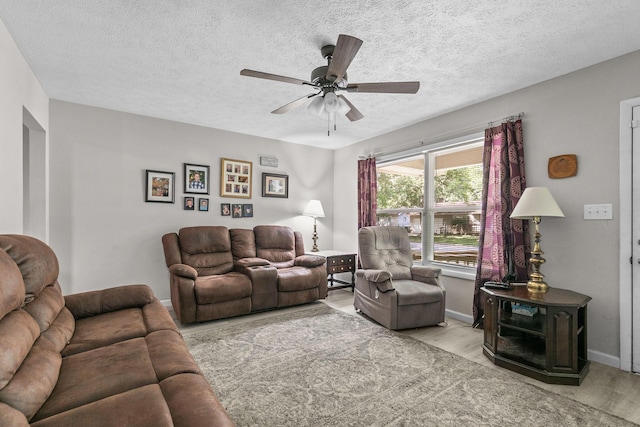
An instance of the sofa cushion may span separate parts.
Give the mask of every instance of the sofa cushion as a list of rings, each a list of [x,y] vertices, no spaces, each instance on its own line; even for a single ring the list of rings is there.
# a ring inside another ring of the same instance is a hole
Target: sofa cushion
[[[200,226],[183,228],[179,232],[179,239],[182,256],[182,263],[189,265],[196,269],[199,275],[203,276],[219,274],[223,274],[232,271],[233,267],[233,259],[231,251],[231,243],[228,229],[223,226]]]
[[[293,267],[296,254],[296,249],[294,232],[290,227],[269,225],[254,227],[255,240],[256,244],[256,253],[257,257],[265,259],[277,268]]]
[[[57,259],[53,251],[49,246],[34,238],[28,236],[18,235],[0,235],[0,249],[3,249],[14,261],[20,270],[26,291],[25,302],[31,301],[34,298],[47,286],[54,283],[57,279],[59,271],[59,267]]]
[[[23,310],[15,310],[0,320],[0,346],[3,350],[0,354],[0,390],[6,386],[16,373],[26,358],[33,345],[40,335],[40,332],[36,321]]]
[[[222,275],[198,277],[195,282],[195,291],[196,299],[198,304],[207,304],[218,303],[235,300],[251,296],[252,289],[251,282],[248,276],[235,272]]]
[[[65,357],[62,361],[62,366],[55,390],[35,416],[34,420],[45,418],[101,399],[146,385],[158,382],[147,347],[145,338],[136,338]]]
[[[418,304],[438,303],[442,301],[442,289],[438,286],[432,285],[430,286],[423,283],[410,280],[394,280],[393,285],[397,293],[398,303],[399,306],[404,306]]]
[[[319,282],[319,278],[315,270],[302,267],[293,267],[289,268],[278,269],[278,291],[283,292],[288,292],[309,289],[318,287]],[[326,270],[322,269],[323,273]]]
[[[64,299],[56,282],[56,286],[48,286],[44,288],[37,298],[25,305],[24,310],[30,314],[38,323],[40,331],[46,331],[51,325],[63,308],[65,304]]]
[[[76,320],[76,330],[68,345],[65,348],[62,353],[65,357],[74,354],[90,350],[129,339],[145,336],[147,332],[141,308],[131,308],[113,312],[109,312],[96,316],[88,317]]]
[[[52,416],[33,423],[32,427],[86,426],[98,427],[125,426],[129,427],[146,426],[168,427],[178,425],[173,423],[172,414],[164,398],[162,390],[158,384],[150,384],[107,397]]]
[[[20,271],[12,258],[6,253],[0,250],[0,320],[8,313],[21,307],[25,298],[25,288]]]
[[[250,229],[230,229],[229,231],[232,247],[232,252],[234,260],[245,258],[256,258],[256,248],[254,232]]]
[[[57,383],[59,376],[62,358],[51,342],[43,338],[39,338],[33,345],[18,370],[7,385],[0,392],[0,400],[19,410],[29,419],[44,405]]]

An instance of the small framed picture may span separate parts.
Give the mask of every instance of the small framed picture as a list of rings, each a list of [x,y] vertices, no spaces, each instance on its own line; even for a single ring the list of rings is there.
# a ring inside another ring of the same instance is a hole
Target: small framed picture
[[[184,197],[184,210],[194,210],[195,208],[194,204],[195,202],[194,197]]]
[[[233,204],[232,207],[232,217],[235,218],[241,218],[242,216],[243,209],[243,205],[241,204]]]
[[[220,197],[246,198],[250,199],[252,195],[252,162],[222,158],[221,163]]]
[[[221,216],[230,216],[231,214],[231,205],[228,203],[224,203],[222,204],[221,205]]]
[[[171,172],[158,171],[154,170],[146,170],[146,176],[145,199],[146,202],[154,202],[175,203],[175,173]]]
[[[253,217],[253,204],[243,204],[242,207],[242,217]]]
[[[184,192],[186,193],[209,194],[210,167],[206,165],[199,165],[184,163]]]
[[[201,211],[208,211],[209,209],[209,199],[207,198],[199,198],[198,201],[198,210]]]
[[[288,198],[288,175],[266,173],[262,173],[262,197],[273,197]]]

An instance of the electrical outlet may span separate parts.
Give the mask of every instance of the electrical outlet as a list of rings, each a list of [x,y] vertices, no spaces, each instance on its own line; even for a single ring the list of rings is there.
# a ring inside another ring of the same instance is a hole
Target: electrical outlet
[[[613,219],[612,212],[612,204],[592,204],[588,205],[584,205],[584,220],[609,220]]]

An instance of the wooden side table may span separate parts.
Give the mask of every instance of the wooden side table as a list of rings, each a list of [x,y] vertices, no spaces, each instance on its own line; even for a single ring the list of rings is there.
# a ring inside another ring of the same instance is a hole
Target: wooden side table
[[[515,286],[509,290],[502,290],[482,288],[485,298],[484,342],[482,347],[485,355],[497,365],[547,383],[571,385],[579,385],[588,372],[590,363],[587,359],[587,304],[592,298],[572,291],[554,288],[550,288],[548,292],[538,296],[529,294],[525,286]]]
[[[309,254],[322,256],[326,258],[326,265],[329,283],[328,289],[330,290],[350,287],[353,292],[355,286],[356,254],[330,250],[325,251],[313,252]],[[334,278],[334,274],[339,273],[345,273],[347,272],[351,272],[351,282],[349,282]],[[341,285],[335,285],[335,283],[339,283]]]

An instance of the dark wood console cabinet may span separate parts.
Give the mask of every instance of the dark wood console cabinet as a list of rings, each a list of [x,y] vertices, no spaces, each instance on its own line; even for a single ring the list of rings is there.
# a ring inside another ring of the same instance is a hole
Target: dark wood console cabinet
[[[484,334],[483,353],[497,365],[547,383],[573,385],[579,385],[588,372],[589,366],[587,358],[587,305],[591,298],[585,295],[562,289],[550,288],[548,292],[538,296],[528,293],[526,286],[518,285],[508,290],[502,290],[482,288],[485,297],[484,314]],[[532,316],[515,313],[528,307],[530,311],[538,311]]]

